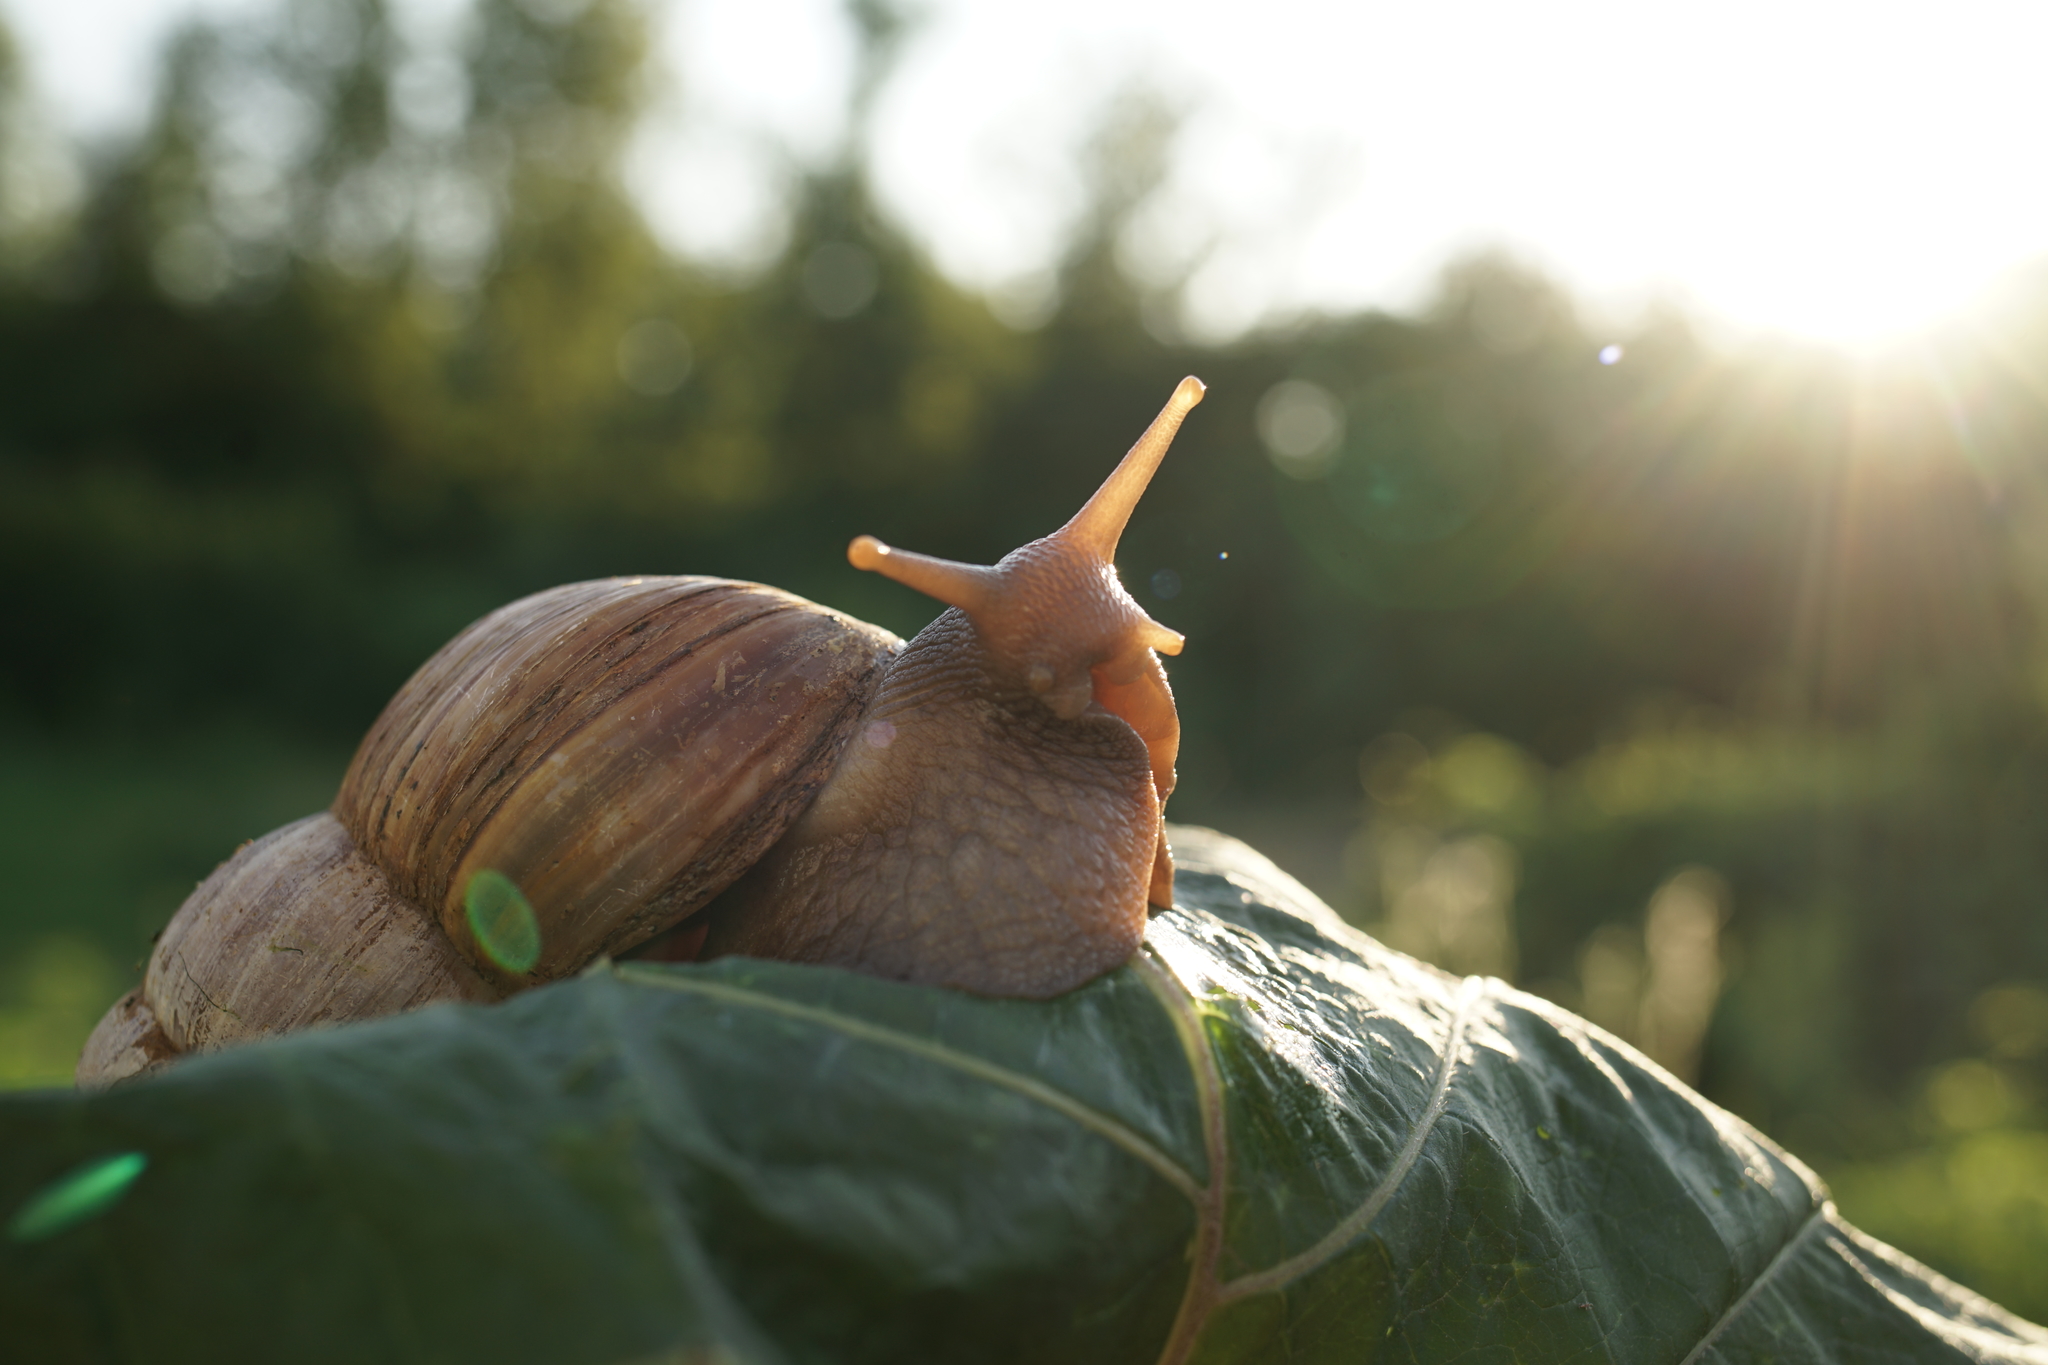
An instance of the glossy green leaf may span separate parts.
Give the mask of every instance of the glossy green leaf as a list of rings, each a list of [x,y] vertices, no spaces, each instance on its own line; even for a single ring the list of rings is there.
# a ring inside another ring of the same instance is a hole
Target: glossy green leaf
[[[1366,941],[1248,848],[1183,830],[1179,908],[1155,920],[1145,954],[1128,968],[1050,1003],[995,1001],[813,968],[735,960],[694,967],[612,966],[491,1008],[451,1008],[204,1057],[99,1096],[33,1095],[0,1102],[0,1216],[12,1217],[88,1162],[137,1152],[149,1170],[117,1201],[34,1242],[0,1245],[0,1323],[38,1361],[919,1362],[2048,1361],[2048,1337],[1844,1226],[1807,1169],[1592,1026],[1494,981],[1457,981]]]

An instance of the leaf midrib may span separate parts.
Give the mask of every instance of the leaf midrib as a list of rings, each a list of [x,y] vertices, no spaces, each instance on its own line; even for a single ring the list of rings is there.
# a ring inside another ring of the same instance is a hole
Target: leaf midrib
[[[1143,952],[1131,965],[1155,992],[1174,1023],[1196,1083],[1211,1179],[1196,1207],[1197,1229],[1189,1248],[1190,1274],[1183,1301],[1156,1365],[1183,1365],[1194,1353],[1209,1320],[1219,1310],[1240,1299],[1281,1288],[1331,1260],[1365,1233],[1398,1191],[1446,1109],[1472,1009],[1487,992],[1482,978],[1465,978],[1441,1049],[1429,1099],[1392,1165],[1362,1203],[1309,1248],[1266,1269],[1221,1282],[1215,1277],[1222,1243],[1229,1168],[1228,1140],[1220,1071],[1192,995],[1163,962]]]
[[[1188,1357],[1213,1313],[1237,1300],[1280,1289],[1330,1261],[1365,1233],[1399,1190],[1448,1105],[1472,1010],[1485,994],[1481,978],[1466,978],[1442,1046],[1430,1096],[1393,1164],[1361,1204],[1310,1247],[1270,1267],[1221,1282],[1214,1277],[1221,1240],[1229,1156],[1216,1061],[1194,1015],[1195,1002],[1169,970],[1142,954],[1132,964],[1159,998],[1174,1025],[1198,1091],[1210,1179],[1206,1184],[1134,1129],[1036,1079],[958,1049],[824,1007],[803,1004],[760,991],[633,964],[614,964],[611,969],[619,980],[712,999],[809,1023],[849,1038],[913,1055],[1010,1091],[1054,1111],[1143,1161],[1189,1201],[1198,1221],[1190,1249],[1190,1280],[1181,1311],[1159,1361],[1165,1365]]]
[[[914,1055],[1010,1091],[1058,1113],[1143,1161],[1194,1205],[1202,1203],[1203,1189],[1191,1172],[1134,1129],[1036,1079],[968,1053],[847,1014],[740,987],[628,964],[616,964],[612,970],[618,979],[680,993],[692,994],[809,1023],[860,1041]]]
[[[1833,1206],[1823,1199],[1757,1276],[1717,1319],[1691,1351],[1683,1359],[1679,1365],[1697,1365],[1725,1332],[1794,1256],[1814,1230],[1826,1222]]]
[[[1439,1059],[1429,1099],[1392,1166],[1366,1199],[1313,1246],[1262,1271],[1247,1273],[1219,1286],[1218,1307],[1256,1294],[1278,1289],[1327,1263],[1368,1230],[1400,1188],[1449,1103],[1451,1089],[1471,1012],[1483,993],[1483,979],[1471,976],[1465,979]]]

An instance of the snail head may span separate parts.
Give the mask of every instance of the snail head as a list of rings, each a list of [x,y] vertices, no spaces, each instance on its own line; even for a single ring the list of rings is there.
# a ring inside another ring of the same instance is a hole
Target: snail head
[[[1177,655],[1184,637],[1151,619],[1122,585],[1113,566],[1116,547],[1131,514],[1188,411],[1203,399],[1204,385],[1192,375],[1180,382],[1167,404],[1095,494],[1063,527],[1010,553],[994,566],[964,564],[896,549],[868,535],[853,540],[847,555],[855,567],[880,573],[965,612],[996,665],[1062,719],[1074,719],[1096,701],[1121,714],[1116,697],[1158,667],[1152,651]]]

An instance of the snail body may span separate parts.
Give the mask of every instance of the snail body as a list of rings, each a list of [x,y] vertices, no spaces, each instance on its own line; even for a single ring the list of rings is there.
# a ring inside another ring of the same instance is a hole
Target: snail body
[[[1141,940],[1149,903],[1170,904],[1172,868],[1161,821],[1179,735],[1158,651],[1178,653],[1181,637],[1149,619],[1117,581],[1112,552],[1134,505],[1202,386],[1189,378],[1090,502],[1066,526],[989,567],[955,564],[856,539],[848,558],[940,599],[950,608],[911,641],[765,585],[688,577],[603,580],[554,588],[500,608],[451,640],[400,689],[361,743],[332,808],[249,843],[196,889],[156,943],[141,987],[111,1008],[80,1058],[80,1084],[107,1084],[190,1051],[447,1000],[488,1001],[663,937],[667,956],[737,953],[823,963],[988,994],[1045,997],[1071,988],[1124,961]]]

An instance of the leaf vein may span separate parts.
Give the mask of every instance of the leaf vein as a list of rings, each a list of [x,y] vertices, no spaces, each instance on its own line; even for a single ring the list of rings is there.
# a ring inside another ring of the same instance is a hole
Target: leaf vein
[[[1483,994],[1483,979],[1469,976],[1464,982],[1439,1062],[1430,1097],[1392,1167],[1359,1207],[1310,1248],[1267,1269],[1242,1275],[1222,1286],[1218,1297],[1221,1304],[1277,1289],[1335,1257],[1370,1227],[1403,1183],[1446,1108],[1472,1010]]]
[[[1058,1113],[1144,1162],[1193,1204],[1199,1204],[1203,1191],[1191,1173],[1152,1143],[1125,1125],[1035,1079],[958,1050],[844,1014],[714,982],[679,976],[665,971],[620,964],[612,968],[618,979],[678,992],[698,995],[807,1022],[861,1041],[906,1052],[1008,1090]]]
[[[1196,1205],[1197,1225],[1188,1250],[1189,1276],[1180,1306],[1157,1365],[1184,1365],[1193,1353],[1206,1323],[1219,1301],[1216,1268],[1223,1244],[1225,1207],[1228,1191],[1229,1154],[1223,1078],[1200,1012],[1193,999],[1148,949],[1134,959],[1132,966],[1164,1005],[1182,1044],[1196,1087],[1208,1166],[1208,1181]]]
[[[1831,1201],[1823,1201],[1803,1223],[1757,1277],[1726,1310],[1682,1361],[1680,1365],[1697,1365],[1723,1333],[1793,1256],[1814,1230],[1826,1221],[1833,1208]]]

